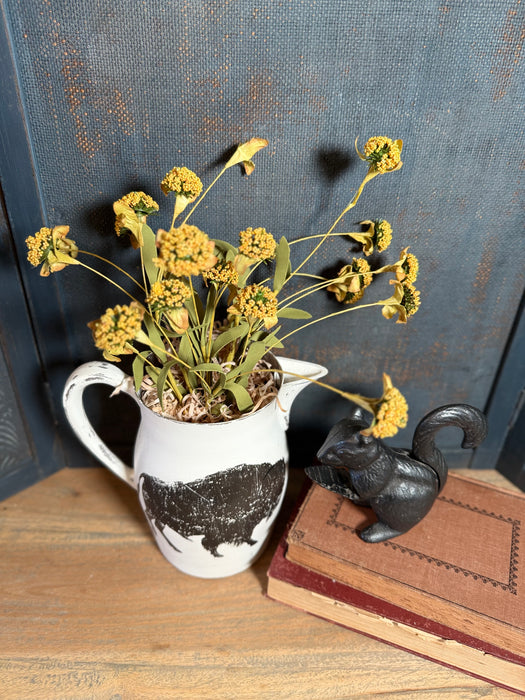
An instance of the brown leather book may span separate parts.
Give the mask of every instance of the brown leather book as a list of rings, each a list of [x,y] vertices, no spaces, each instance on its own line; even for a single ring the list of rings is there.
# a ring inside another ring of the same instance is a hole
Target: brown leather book
[[[409,532],[387,542],[372,544],[361,541],[357,532],[375,519],[374,513],[316,485],[310,488],[288,532],[285,557],[281,557],[281,572],[289,563],[288,580],[271,569],[269,595],[290,603],[290,584],[295,590],[296,606],[416,652],[516,690],[525,691],[525,555],[524,551],[525,496],[451,474],[444,489],[427,517]],[[391,623],[363,629],[364,611]],[[414,629],[426,632],[428,639],[421,649],[425,634],[413,635]],[[501,676],[501,667],[509,678],[506,683]],[[356,616],[348,611],[353,607],[362,614]],[[482,655],[484,659],[481,672],[478,661]],[[494,670],[495,678],[491,678],[490,665]]]

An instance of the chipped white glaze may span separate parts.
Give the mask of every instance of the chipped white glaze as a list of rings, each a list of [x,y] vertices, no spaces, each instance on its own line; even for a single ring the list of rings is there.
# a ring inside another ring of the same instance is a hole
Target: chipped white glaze
[[[253,414],[228,422],[213,424],[184,423],[160,416],[144,406],[134,391],[132,379],[114,365],[104,362],[90,362],[79,367],[69,378],[64,389],[63,402],[68,420],[80,440],[106,467],[138,491],[140,502],[161,552],[177,568],[191,575],[208,578],[232,575],[248,568],[264,548],[285,493],[288,470],[288,451],[285,433],[293,400],[309,382],[294,375],[317,379],[325,375],[327,370],[320,365],[284,358],[276,358],[285,373],[277,399]],[[106,446],[93,429],[83,407],[83,391],[89,384],[105,383],[132,397],[140,405],[141,421],[135,443],[134,468],[127,466]]]

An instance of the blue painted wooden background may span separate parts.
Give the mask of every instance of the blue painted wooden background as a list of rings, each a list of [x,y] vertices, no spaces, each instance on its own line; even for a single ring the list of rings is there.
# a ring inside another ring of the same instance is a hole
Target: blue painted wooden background
[[[231,170],[192,220],[211,236],[236,242],[241,228],[263,225],[276,236],[300,237],[325,231],[354,193],[365,172],[353,149],[354,139],[386,134],[405,141],[402,171],[373,180],[339,230],[356,230],[358,220],[384,217],[394,226],[394,243],[378,262],[394,261],[405,245],[420,259],[421,310],[405,326],[383,319],[379,308],[357,311],[293,336],[286,353],[327,365],[331,382],[342,388],[377,396],[385,370],[406,395],[411,408],[410,428],[392,442],[405,446],[418,419],[435,405],[460,401],[486,408],[523,292],[523,73],[520,64],[523,36],[523,4],[516,0],[334,2],[330,0],[283,0],[279,2],[88,0],[77,4],[62,0],[3,0],[38,190],[28,183],[26,207],[47,225],[68,224],[79,246],[134,266],[135,254],[113,234],[112,202],[131,189],[145,189],[164,207],[154,226],[169,227],[170,206],[159,188],[160,180],[173,165],[186,165],[210,182],[226,149],[255,135],[269,139],[269,147],[256,156],[256,169],[249,179]],[[75,267],[44,280],[20,263],[56,406],[64,379],[76,364],[97,357],[86,323],[125,298]],[[323,432],[345,413],[344,403],[315,387],[294,411],[293,429]],[[351,243],[333,238],[308,269],[315,273],[335,268],[356,253]],[[21,260],[27,231],[15,210],[20,204],[20,187],[4,182],[12,232]],[[466,466],[469,455],[460,455],[456,433],[442,439],[455,466]],[[318,315],[340,308],[323,293],[308,308]],[[370,289],[370,299],[383,297],[387,291],[378,283]],[[299,255],[309,249],[302,244],[293,249]]]

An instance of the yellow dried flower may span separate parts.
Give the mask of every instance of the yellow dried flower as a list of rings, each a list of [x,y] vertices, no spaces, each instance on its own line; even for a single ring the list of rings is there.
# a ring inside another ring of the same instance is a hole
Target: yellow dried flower
[[[370,265],[364,258],[353,258],[352,263],[343,267],[338,274],[339,280],[327,287],[327,290],[335,294],[337,301],[347,304],[352,304],[359,300],[363,297],[364,291],[372,282],[373,276],[370,272]]]
[[[377,219],[375,220],[364,220],[359,223],[363,226],[368,225],[368,229],[361,233],[353,233],[349,234],[352,238],[363,245],[363,253],[367,256],[371,255],[376,247],[378,252],[382,252],[386,250],[390,244],[392,239],[392,227],[385,219]]]
[[[169,278],[154,283],[151,287],[150,292],[145,301],[151,306],[152,311],[157,312],[163,311],[167,309],[175,309],[183,307],[185,300],[189,298],[191,294],[190,288],[181,280],[174,278]]]
[[[228,313],[245,316],[249,321],[258,320],[263,320],[266,330],[275,325],[278,321],[277,317],[278,303],[275,293],[267,287],[255,284],[252,284],[240,290],[232,306],[228,308]]]
[[[33,236],[26,237],[26,244],[29,250],[27,257],[28,261],[35,267],[37,266],[45,259],[46,253],[52,250],[52,229],[47,227],[43,227]]]
[[[238,285],[239,275],[231,262],[218,263],[203,274],[205,280],[221,284],[225,284]]]
[[[78,248],[73,240],[66,238],[69,231],[69,226],[61,226],[52,228],[43,227],[32,236],[26,237],[26,243],[28,250],[27,260],[35,267],[42,264],[40,276],[48,276],[50,273],[59,271],[69,264],[75,264],[75,259],[78,254]]]
[[[416,313],[419,308],[421,303],[420,298],[420,292],[409,282],[402,282],[403,290],[403,297],[401,302],[402,306],[406,309],[406,315],[410,316]]]
[[[382,173],[388,172],[398,168],[402,165],[401,160],[401,150],[398,141],[393,142],[390,138],[383,136],[369,138],[364,147],[364,151],[365,157],[375,168],[377,172]]]
[[[410,283],[412,284],[416,281],[419,269],[419,262],[415,255],[407,253],[403,262],[396,270],[396,278],[404,283]]]
[[[110,361],[120,361],[116,356],[124,354],[130,354],[134,351],[128,344],[134,339],[141,329],[144,310],[142,306],[135,301],[128,305],[118,305],[113,308],[108,308],[100,318],[87,324],[92,331],[94,342],[97,348],[101,349],[105,358]]]
[[[113,208],[116,216],[115,225],[115,231],[118,236],[129,233],[133,248],[138,248],[143,245],[142,232],[142,226],[146,221],[149,214],[158,212],[159,206],[150,196],[140,191],[134,191],[125,195],[121,198],[113,203]]]
[[[378,252],[382,252],[387,249],[391,242],[392,238],[392,227],[386,220],[382,219],[374,220],[374,242]]]
[[[416,313],[420,305],[420,292],[414,288],[413,284],[406,282],[400,282],[396,280],[390,280],[390,284],[394,286],[394,292],[391,297],[378,303],[383,304],[382,313],[385,318],[389,319],[397,314],[398,318],[397,323],[407,323],[407,317]]]
[[[240,244],[238,249],[240,254],[252,259],[260,261],[269,259],[275,256],[276,241],[271,233],[267,232],[265,228],[260,227],[256,228],[248,227],[247,229],[240,232],[239,236],[240,240]]]
[[[137,214],[146,216],[150,214],[158,212],[160,206],[153,199],[152,197],[140,191],[133,191],[123,196],[118,202],[130,207]]]
[[[167,173],[161,183],[161,189],[166,195],[170,192],[174,192],[176,196],[183,196],[190,202],[195,200],[200,194],[203,187],[202,182],[198,176],[192,171],[185,167],[175,167]]]
[[[390,381],[390,385],[386,387],[375,413],[375,421],[371,428],[371,434],[377,438],[384,438],[391,437],[397,433],[398,429],[402,429],[406,427],[408,419],[408,405],[404,397],[398,389],[392,386]]]
[[[169,231],[159,230],[157,236],[157,245],[159,249],[159,257],[154,259],[156,265],[175,277],[182,277],[196,275],[208,270],[216,264],[218,258],[213,254],[214,244],[203,231],[192,225],[183,224],[178,228],[174,228]]]

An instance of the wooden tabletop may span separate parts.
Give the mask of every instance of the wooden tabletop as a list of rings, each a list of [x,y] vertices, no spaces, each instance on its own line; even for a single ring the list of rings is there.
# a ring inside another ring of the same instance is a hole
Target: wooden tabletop
[[[518,697],[512,693],[282,605],[265,597],[266,573],[272,553],[300,487],[302,475],[294,472],[284,508],[267,551],[252,569],[227,579],[201,580],[179,573],[159,553],[138,505],[135,492],[104,469],[66,469],[0,504],[0,577],[1,603],[0,646],[0,698],[18,700],[41,698],[45,700],[204,698],[288,699],[341,698],[435,699],[503,698]],[[508,482],[493,472],[482,471],[468,474],[508,486]]]

